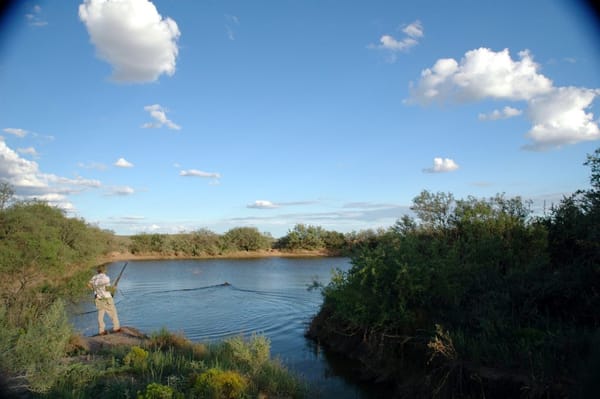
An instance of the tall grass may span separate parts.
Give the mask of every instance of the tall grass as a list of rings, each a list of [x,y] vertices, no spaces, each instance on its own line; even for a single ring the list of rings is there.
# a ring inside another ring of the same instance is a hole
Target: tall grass
[[[85,398],[91,397],[98,398],[128,397],[145,399],[197,397],[218,399],[245,398],[262,396],[271,397],[302,398],[307,396],[308,390],[302,382],[283,367],[279,361],[270,358],[270,342],[263,336],[254,336],[249,339],[235,337],[207,346],[192,342],[180,334],[170,334],[165,329],[153,334],[143,345],[126,348],[114,348],[101,356],[97,355],[96,361],[88,364],[75,363],[65,368],[50,390],[42,393],[40,397]]]

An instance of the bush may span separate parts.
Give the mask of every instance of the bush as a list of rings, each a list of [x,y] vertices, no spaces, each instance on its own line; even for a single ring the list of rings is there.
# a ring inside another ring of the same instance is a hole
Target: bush
[[[150,383],[146,388],[144,393],[139,393],[136,399],[173,399],[174,395],[174,391],[171,387],[167,386],[157,383]]]
[[[262,365],[269,361],[270,355],[270,344],[269,339],[263,336],[255,335],[249,340],[245,340],[239,336],[227,339],[224,343],[224,354],[231,362],[244,371],[250,374],[256,374]]]
[[[137,346],[133,346],[128,354],[124,357],[123,361],[125,365],[131,366],[133,368],[137,370],[143,370],[147,369],[148,365],[148,360],[149,352]]]
[[[194,392],[204,398],[211,399],[233,399],[242,398],[248,385],[246,378],[234,371],[223,371],[216,368],[212,368],[197,377],[194,386]]]
[[[72,328],[68,321],[63,302],[58,300],[49,306],[46,312],[38,318],[31,318],[24,328],[15,327],[7,323],[5,311],[0,314],[0,328],[5,330],[1,337],[3,341],[0,345],[3,349],[2,360],[4,366],[14,373],[24,373],[27,378],[30,391],[45,392],[51,388],[63,372],[65,368],[61,361],[66,352],[66,349],[72,333]]]

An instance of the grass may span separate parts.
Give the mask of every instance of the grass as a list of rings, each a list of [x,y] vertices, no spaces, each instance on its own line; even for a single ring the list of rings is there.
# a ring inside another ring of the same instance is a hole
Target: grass
[[[192,342],[181,334],[169,332],[163,329],[151,335],[149,339],[139,346],[117,347],[101,354],[95,354],[92,361],[76,361],[63,368],[60,376],[49,390],[37,394],[37,397],[48,398],[112,398],[116,397],[149,399],[154,398],[178,398],[197,397],[218,399],[268,397],[303,398],[308,396],[307,385],[293,375],[277,360],[270,357],[270,344],[267,338],[260,336],[253,336],[247,339],[234,337],[215,344],[207,345]],[[84,354],[78,358],[90,358]]]

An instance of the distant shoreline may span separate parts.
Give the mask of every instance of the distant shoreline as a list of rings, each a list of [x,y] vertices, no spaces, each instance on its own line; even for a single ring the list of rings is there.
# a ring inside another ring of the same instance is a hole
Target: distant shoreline
[[[263,250],[259,251],[243,251],[229,252],[225,254],[217,255],[205,255],[197,256],[181,255],[145,254],[134,254],[127,252],[113,252],[99,258],[99,263],[107,263],[123,261],[148,260],[173,260],[216,259],[248,259],[276,257],[289,258],[316,257],[328,257],[343,256],[338,253],[333,253],[329,251],[320,250],[314,251],[296,251],[292,252],[275,250]]]

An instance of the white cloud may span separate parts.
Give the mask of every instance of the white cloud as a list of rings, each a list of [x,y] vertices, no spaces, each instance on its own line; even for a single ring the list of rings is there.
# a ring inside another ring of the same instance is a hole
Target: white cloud
[[[26,136],[29,132],[26,130],[18,128],[4,128],[3,131],[9,134],[11,134],[21,138]]]
[[[42,27],[48,25],[47,21],[43,20],[42,15],[41,17],[42,9],[39,5],[35,5],[34,7],[33,5],[31,12],[26,14],[25,16],[30,26],[38,27]]]
[[[179,172],[180,176],[188,177],[192,177],[211,178],[218,179],[222,177],[219,173],[207,172],[202,171],[193,169],[188,169],[190,170],[183,170]]]
[[[424,172],[429,173],[440,173],[449,172],[457,170],[459,166],[453,159],[447,158],[435,157],[433,161],[433,167],[423,169]]]
[[[415,38],[419,38],[423,36],[423,28],[421,22],[418,20],[414,22],[405,27],[402,31],[407,35],[410,37]]]
[[[407,26],[402,30],[405,35],[402,39],[397,39],[390,35],[382,35],[379,40],[380,44],[372,44],[368,46],[369,48],[390,51],[391,55],[390,61],[394,62],[396,59],[394,53],[399,52],[407,51],[418,44],[418,39],[423,36],[423,28],[421,22],[417,20]]]
[[[37,163],[20,157],[17,152],[8,147],[0,136],[0,180],[5,181],[11,185],[15,190],[17,196],[25,199],[31,199],[35,198],[49,201],[52,204],[60,207],[66,210],[70,210],[74,208],[72,204],[68,201],[67,195],[83,191],[87,188],[97,188],[102,185],[98,180],[86,179],[79,176],[72,178],[68,178],[41,172]]]
[[[522,148],[533,150],[546,150],[580,142],[600,139],[600,128],[592,113],[587,112],[596,96],[600,94],[600,89],[568,87],[554,87],[552,81],[538,72],[539,67],[533,60],[528,51],[521,51],[517,61],[511,59],[508,49],[498,52],[485,48],[480,48],[466,53],[460,63],[451,58],[438,60],[433,67],[422,71],[420,81],[415,85],[411,84],[411,97],[405,102],[410,103],[428,104],[434,102],[457,102],[476,101],[488,99],[522,101],[528,101],[526,113],[533,126],[525,136],[533,142]],[[481,120],[491,120],[515,116],[523,112],[515,108],[505,107],[502,111],[496,110],[489,114],[479,114]]]
[[[107,166],[105,164],[96,162],[89,162],[87,163],[79,162],[77,165],[82,168],[86,169],[105,170],[107,169]]]
[[[264,200],[256,200],[254,203],[247,205],[247,208],[262,209],[272,209],[279,208],[279,205],[276,204],[270,201]]]
[[[155,122],[149,122],[142,125],[142,128],[159,128],[165,126],[173,130],[179,130],[182,128],[166,117],[166,112],[168,111],[158,104],[144,106],[144,110],[150,113],[150,114],[155,120]]]
[[[135,193],[134,189],[128,186],[120,186],[116,187],[112,187],[109,192],[108,194],[111,195],[124,196],[131,195]]]
[[[177,40],[181,34],[175,21],[170,18],[163,18],[158,12],[154,4],[147,0],[85,0],[79,7],[79,16],[82,22],[86,25],[91,41],[95,46],[98,57],[110,63],[113,68],[113,79],[120,82],[149,82],[157,80],[161,74],[174,75],[178,51]]]
[[[600,95],[600,90],[571,87],[560,87],[545,95],[531,99],[529,102],[528,115],[532,122],[533,126],[526,136],[534,142],[523,148],[534,150],[543,150],[560,147],[569,144],[573,144],[584,141],[600,140],[600,129],[591,112],[586,112],[596,96]]]
[[[420,80],[416,86],[411,87],[411,97],[408,102],[426,104],[436,101],[456,101],[460,102],[481,100],[485,98],[515,100],[527,100],[539,95],[549,92],[552,88],[552,81],[544,76],[538,73],[539,66],[533,60],[528,51],[519,52],[520,61],[513,61],[507,49],[495,52],[487,48],[480,48],[475,50],[468,51],[459,63],[451,58],[438,60],[433,67],[422,71]]]
[[[491,120],[506,119],[517,116],[521,115],[523,111],[509,106],[505,106],[501,111],[497,109],[487,114],[481,113],[479,115],[479,120]]]
[[[114,164],[115,166],[123,168],[130,168],[134,166],[132,163],[123,158],[119,158]]]
[[[229,40],[235,40],[235,34],[234,29],[231,27],[239,25],[239,19],[237,16],[233,15],[226,14],[225,17],[228,23],[225,26]]]
[[[25,148],[17,148],[17,152],[21,154],[31,155],[31,156],[35,157],[38,155],[36,150],[32,147],[29,147]]]

